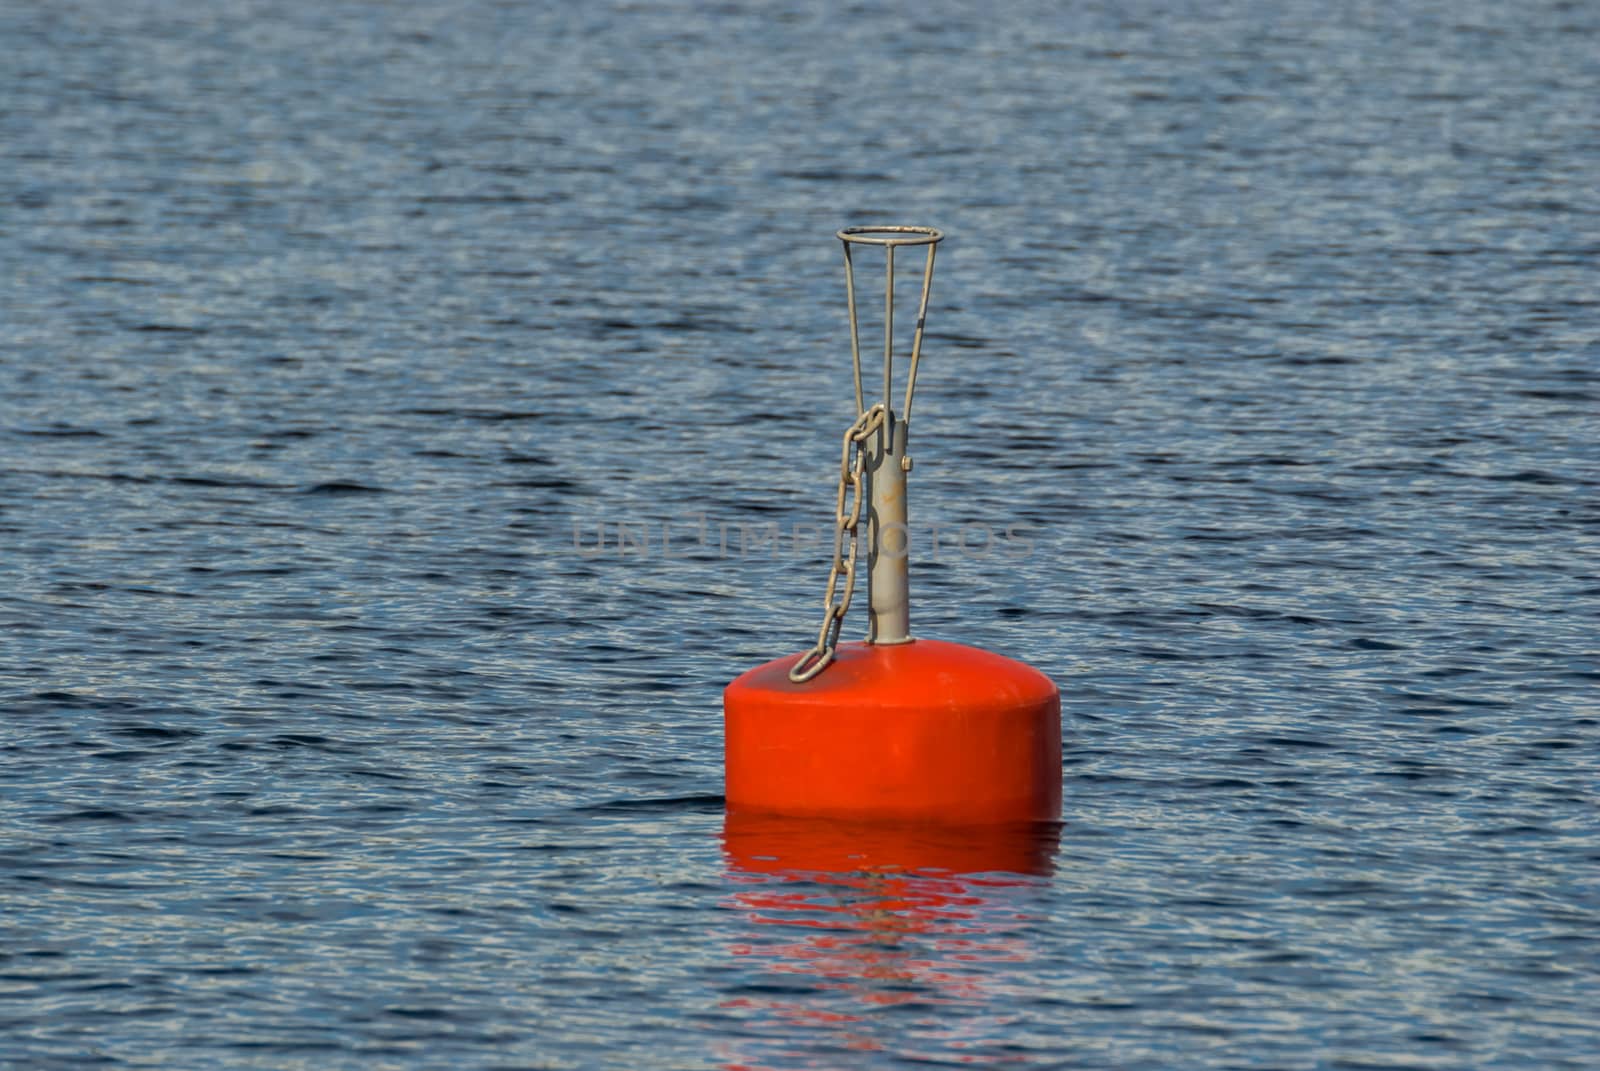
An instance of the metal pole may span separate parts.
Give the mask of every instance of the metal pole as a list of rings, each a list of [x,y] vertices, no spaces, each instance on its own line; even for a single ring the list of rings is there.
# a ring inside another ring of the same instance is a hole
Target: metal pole
[[[886,247],[885,327],[884,376],[883,404],[892,408],[892,374],[894,295],[894,261],[895,247],[891,245]]]
[[[853,373],[856,409],[858,418],[865,411],[859,345],[858,322],[856,306],[851,245],[846,241],[843,245],[845,264]]]
[[[907,425],[890,411],[867,455],[866,474],[870,490],[870,510],[868,521],[869,572],[868,577],[869,627],[867,641],[876,644],[908,643],[911,639],[909,624],[909,537],[905,459]]]
[[[929,244],[927,248],[926,261],[915,329],[903,410],[901,416],[909,426],[912,401],[923,339],[937,244]]]

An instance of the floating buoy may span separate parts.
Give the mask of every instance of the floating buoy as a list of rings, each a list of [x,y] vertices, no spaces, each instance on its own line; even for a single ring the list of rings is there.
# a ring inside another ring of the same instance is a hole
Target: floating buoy
[[[724,689],[726,804],[729,812],[968,823],[1051,821],[1059,817],[1061,800],[1060,693],[1044,674],[1020,662],[960,644],[911,637],[909,627],[908,431],[939,231],[922,226],[849,227],[837,233],[844,247],[857,417],[843,437],[832,562],[819,638],[811,650],[755,667]],[[864,405],[852,250],[857,246],[883,248],[886,262],[883,402]],[[898,414],[889,406],[893,379],[895,250],[909,245],[927,248],[903,405]],[[862,541],[867,549],[868,631],[866,642],[840,644],[838,636],[851,602]]]

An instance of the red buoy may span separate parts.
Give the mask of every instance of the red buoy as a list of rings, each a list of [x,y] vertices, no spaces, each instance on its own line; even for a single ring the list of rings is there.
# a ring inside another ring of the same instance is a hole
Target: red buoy
[[[724,692],[726,800],[728,811],[961,824],[1050,821],[1059,817],[1061,800],[1061,737],[1059,692],[1046,676],[1024,664],[968,646],[910,637],[906,476],[913,468],[906,444],[936,247],[943,235],[931,227],[849,227],[837,234],[844,243],[857,418],[844,435],[837,497],[833,560],[818,643],[810,651],[756,667],[732,682]],[[858,245],[885,249],[884,401],[864,405],[851,249]],[[906,245],[927,248],[903,407],[890,408],[893,353],[895,249]],[[839,645],[839,632],[850,605],[857,572],[860,521],[867,523],[868,641]]]
[[[776,813],[934,820],[959,823],[1053,820],[1059,816],[1061,800],[1061,738],[1059,693],[1048,677],[1027,665],[975,648],[923,638],[897,645],[840,644],[833,665],[813,679],[797,685],[788,674],[800,655],[777,660],[750,670],[728,685],[724,693],[727,808]]]

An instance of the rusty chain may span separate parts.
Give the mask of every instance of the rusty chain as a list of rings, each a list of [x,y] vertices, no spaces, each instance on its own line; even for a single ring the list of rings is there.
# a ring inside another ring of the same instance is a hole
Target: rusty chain
[[[839,633],[853,597],[860,540],[858,530],[863,502],[862,496],[866,458],[865,443],[883,427],[888,412],[881,402],[863,412],[844,434],[836,505],[832,563],[824,600],[825,614],[816,645],[795,663],[788,675],[792,682],[803,683],[815,677],[834,660]],[[842,599],[836,599],[841,572],[846,580]],[[847,493],[852,498],[849,513],[845,510]],[[844,549],[847,539],[849,544],[847,557]]]

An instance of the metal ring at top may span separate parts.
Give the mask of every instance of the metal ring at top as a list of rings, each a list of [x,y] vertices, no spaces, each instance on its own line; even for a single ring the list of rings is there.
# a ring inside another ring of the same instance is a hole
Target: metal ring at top
[[[935,245],[943,239],[943,232],[931,227],[900,225],[848,226],[835,233],[837,237],[847,243],[887,246],[910,246]],[[889,237],[885,235],[903,235],[906,237]],[[871,237],[877,235],[884,237]]]

